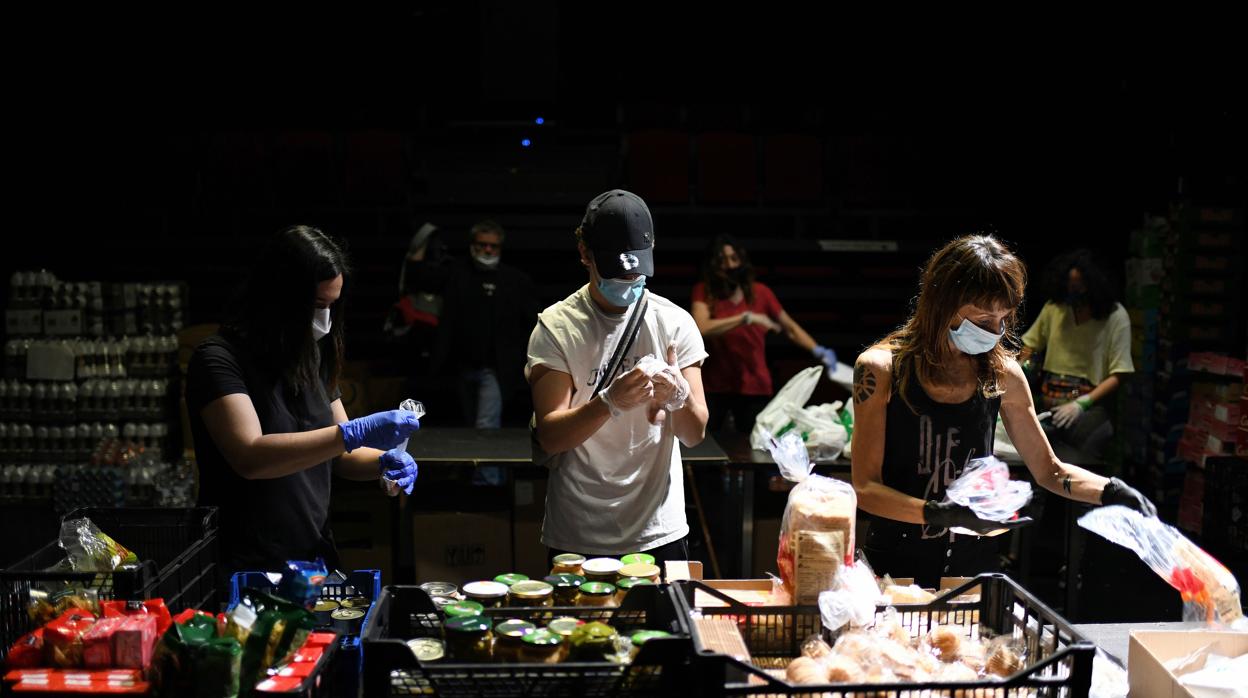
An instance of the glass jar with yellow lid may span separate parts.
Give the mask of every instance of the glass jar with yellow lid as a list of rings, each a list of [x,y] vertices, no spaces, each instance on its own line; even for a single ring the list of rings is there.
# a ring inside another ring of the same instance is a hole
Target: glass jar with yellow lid
[[[622,566],[618,573],[620,578],[629,577],[637,577],[649,579],[653,583],[659,583],[660,579],[660,569],[657,565],[644,563],[630,563]]]
[[[508,596],[508,605],[512,607],[545,607],[553,605],[553,595],[554,587],[547,582],[534,580],[524,580],[511,585]]]
[[[555,556],[552,560],[552,565],[551,574],[576,574],[578,575],[582,573],[582,566],[586,560],[585,556],[573,553],[563,553]]]

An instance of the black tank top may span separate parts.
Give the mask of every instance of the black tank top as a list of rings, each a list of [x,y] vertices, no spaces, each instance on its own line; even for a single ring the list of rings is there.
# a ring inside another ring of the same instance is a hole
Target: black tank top
[[[912,496],[925,500],[942,500],[947,486],[960,476],[968,461],[993,454],[995,426],[1001,398],[984,398],[978,389],[968,401],[956,404],[939,403],[933,400],[920,385],[916,376],[911,379],[907,394],[910,404],[905,403],[895,387],[888,405],[882,475],[884,484]],[[871,524],[924,539],[948,537],[947,530],[877,518]]]

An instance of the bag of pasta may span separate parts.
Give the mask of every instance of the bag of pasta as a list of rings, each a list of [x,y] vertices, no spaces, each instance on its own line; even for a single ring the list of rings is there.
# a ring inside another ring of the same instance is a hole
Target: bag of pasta
[[[782,582],[795,605],[816,605],[821,592],[832,588],[840,566],[854,563],[856,496],[849,483],[813,474],[813,464],[809,462],[806,446],[798,434],[790,432],[778,440],[767,434],[767,446],[784,477],[797,484],[789,494],[781,524],[778,546],[777,561]]]

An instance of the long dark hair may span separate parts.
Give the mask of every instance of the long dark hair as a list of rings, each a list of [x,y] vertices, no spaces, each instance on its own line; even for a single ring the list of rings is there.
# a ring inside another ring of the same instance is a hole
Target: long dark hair
[[[723,247],[731,246],[739,258],[743,277],[741,286],[747,304],[752,304],[754,299],[753,286],[756,276],[747,252],[732,235],[720,234],[712,240],[704,255],[700,271],[701,279],[705,286],[708,298],[712,303],[717,300],[726,299],[731,296],[736,286],[718,273],[724,262]]]
[[[991,235],[968,235],[953,240],[935,252],[924,267],[913,312],[903,325],[877,344],[892,350],[894,383],[904,402],[915,412],[914,406],[908,398],[908,387],[916,378],[922,383],[932,384],[936,368],[947,362],[955,350],[950,347],[949,322],[960,307],[969,304],[987,308],[1006,307],[1013,309],[1004,321],[1005,336],[991,351],[977,355],[979,392],[987,399],[1003,394],[1002,384],[1008,362],[1016,353],[1009,348],[1018,345],[1016,333],[1019,308],[1023,300],[1027,279],[1026,267],[1004,244]]]
[[[1044,290],[1049,301],[1056,303],[1067,303],[1069,274],[1073,268],[1079,271],[1086,289],[1086,297],[1093,318],[1100,320],[1107,318],[1117,305],[1117,298],[1112,284],[1106,272],[1097,265],[1090,250],[1079,248],[1061,255],[1052,260],[1046,268],[1044,276]]]
[[[249,277],[241,288],[230,316],[223,325],[223,334],[242,343],[260,363],[284,379],[288,387],[296,393],[312,389],[318,380],[330,391],[337,385],[344,355],[343,334],[343,309],[351,271],[348,259],[338,243],[319,229],[304,225],[296,225],[283,230],[274,237],[259,255]],[[332,325],[328,336],[318,342],[313,340],[311,327],[318,285],[341,274],[344,278],[343,293],[330,309]]]

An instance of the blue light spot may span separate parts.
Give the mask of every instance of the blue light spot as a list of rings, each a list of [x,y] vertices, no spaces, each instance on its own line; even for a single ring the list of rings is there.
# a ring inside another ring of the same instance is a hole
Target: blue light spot
[[[544,124],[544,118],[539,116],[535,120],[536,125],[540,125]]]
[[[522,147],[527,147],[531,146],[531,140],[527,138],[523,139],[522,139],[521,143]]]

